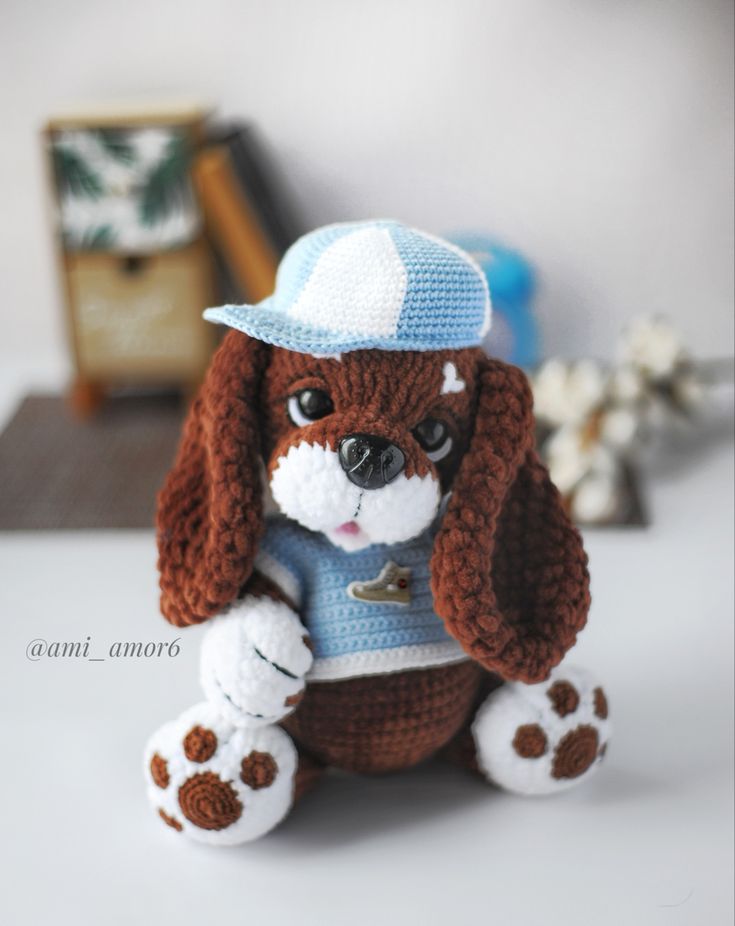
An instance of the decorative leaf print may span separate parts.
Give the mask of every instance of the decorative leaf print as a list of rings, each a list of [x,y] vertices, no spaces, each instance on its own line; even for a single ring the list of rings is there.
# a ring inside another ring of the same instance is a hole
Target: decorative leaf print
[[[80,238],[78,246],[80,250],[103,250],[108,249],[114,244],[116,237],[116,232],[110,223],[105,225],[95,226],[85,229]]]
[[[136,158],[134,145],[130,142],[127,131],[115,129],[98,129],[95,133],[97,139],[107,154],[112,158],[122,164],[129,166],[133,164]]]
[[[189,152],[185,139],[181,137],[174,137],[169,141],[162,160],[152,168],[145,180],[141,191],[140,214],[141,222],[148,227],[159,223],[176,211],[183,210],[190,204],[191,194],[188,176]]]
[[[97,199],[102,194],[103,188],[101,180],[95,172],[78,153],[62,145],[56,144],[53,149],[54,165],[58,184],[61,192],[80,198]]]

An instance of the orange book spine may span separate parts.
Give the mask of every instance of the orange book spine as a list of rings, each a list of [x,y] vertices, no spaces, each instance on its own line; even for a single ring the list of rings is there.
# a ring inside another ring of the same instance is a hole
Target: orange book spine
[[[257,219],[255,211],[234,175],[227,150],[215,146],[200,153],[193,166],[193,179],[208,227],[228,263],[233,274],[251,302],[255,303],[273,294],[278,258]]]

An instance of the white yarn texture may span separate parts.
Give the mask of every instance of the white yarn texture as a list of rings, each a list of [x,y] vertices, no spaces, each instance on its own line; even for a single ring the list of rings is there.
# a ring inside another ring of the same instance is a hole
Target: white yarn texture
[[[388,231],[383,228],[368,228],[337,240],[322,254],[301,293],[288,310],[288,315],[317,329],[354,335],[388,337],[395,335],[408,281],[407,273],[396,247]]]
[[[223,615],[211,621],[203,639],[200,664],[200,679],[205,695],[229,723],[254,727],[277,722],[294,709],[285,702],[303,690],[305,676],[312,664],[312,654],[305,642],[307,632],[297,615],[286,604],[262,597],[247,596]]]
[[[596,716],[594,710],[594,690],[597,684],[586,670],[573,667],[560,667],[555,670],[547,681],[539,684],[507,683],[489,695],[478,711],[472,729],[477,751],[478,764],[490,780],[509,791],[526,795],[541,795],[562,791],[575,786],[591,776],[599,764],[599,757],[580,777],[556,779],[552,774],[554,750],[563,737],[581,725],[588,725],[597,729],[600,747],[607,745],[611,732],[610,721]],[[512,745],[517,729],[526,724],[538,724],[546,736],[548,746],[544,755],[537,758],[523,758],[516,753]],[[579,707],[562,718],[554,709],[547,692],[556,681],[569,681],[580,695]]]
[[[310,530],[325,533],[332,543],[348,551],[354,551],[376,543],[392,544],[409,540],[427,529],[435,517],[440,501],[439,482],[430,475],[422,477],[400,475],[379,491],[364,491],[349,481],[339,462],[338,454],[329,447],[304,442],[289,448],[287,454],[279,459],[270,484],[273,497],[282,513]],[[339,526],[354,519],[362,530],[359,535],[342,534],[335,532]]]

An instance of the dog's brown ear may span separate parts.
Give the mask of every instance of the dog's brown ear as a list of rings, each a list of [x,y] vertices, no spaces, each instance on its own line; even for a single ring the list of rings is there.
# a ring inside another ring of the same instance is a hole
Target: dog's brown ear
[[[562,507],[561,498],[534,449],[532,398],[526,378],[520,370],[496,360],[483,359],[478,381],[479,390],[474,434],[456,477],[449,503],[435,542],[432,563],[432,586],[436,610],[466,652],[488,669],[508,679],[536,682],[544,679],[572,645],[585,622],[589,605],[589,578],[581,538]]]
[[[262,527],[260,456],[260,425],[258,413],[258,392],[269,348],[237,331],[229,331],[215,355],[204,382],[188,414],[175,461],[158,496],[157,527],[162,614],[173,624],[181,626],[205,621],[235,599],[250,573]]]

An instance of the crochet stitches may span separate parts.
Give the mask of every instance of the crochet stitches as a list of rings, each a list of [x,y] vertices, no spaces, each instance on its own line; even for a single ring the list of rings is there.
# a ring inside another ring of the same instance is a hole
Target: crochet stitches
[[[206,310],[205,319],[221,323],[278,346],[318,355],[358,349],[419,350],[471,347],[479,345],[490,327],[491,305],[485,275],[469,255],[451,243],[390,220],[331,225],[304,236],[289,249],[279,266],[275,294],[256,306],[227,306]]]
[[[435,543],[433,587],[436,609],[471,656],[504,677],[532,682],[544,679],[573,643],[586,618],[590,600],[587,561],[578,532],[571,524],[562,507],[560,497],[533,449],[531,393],[522,372],[499,362],[488,361],[481,375],[476,428],[471,447],[455,479],[453,494]]]
[[[460,734],[472,715],[482,683],[482,671],[476,663],[466,660],[451,665],[327,682],[310,682],[301,705],[282,725],[304,751],[324,764],[359,773],[382,773],[410,767],[434,754]]]
[[[433,541],[428,532],[407,543],[391,545],[373,545],[358,553],[347,553],[336,548],[323,537],[305,530],[283,518],[270,519],[260,546],[269,559],[259,561],[268,577],[277,581],[278,571],[272,569],[273,562],[288,572],[293,584],[289,586],[301,604],[301,615],[313,644],[314,662],[308,676],[309,680],[337,679],[448,663],[467,658],[458,642],[450,636],[434,609],[430,586],[429,563]],[[403,606],[384,600],[369,601],[357,599],[348,592],[351,582],[372,580],[383,568],[390,555],[411,572],[410,600]]]
[[[174,464],[159,495],[156,518],[162,613],[175,626],[198,623],[216,615],[235,598],[249,576],[262,525],[262,500],[257,475],[259,465],[260,429],[258,407],[254,400],[267,359],[267,351],[260,343],[241,336],[225,339],[217,352],[200,391],[191,408]]]

